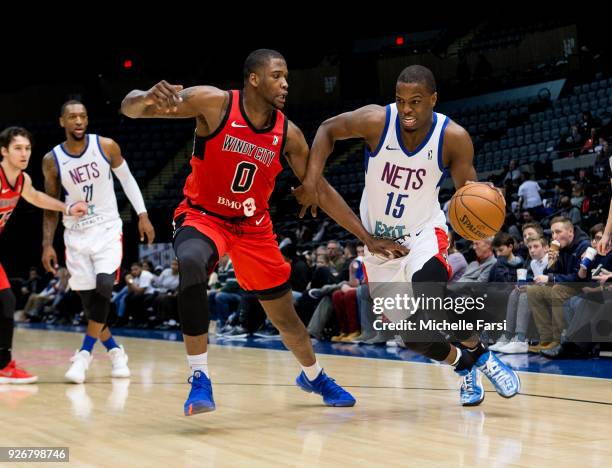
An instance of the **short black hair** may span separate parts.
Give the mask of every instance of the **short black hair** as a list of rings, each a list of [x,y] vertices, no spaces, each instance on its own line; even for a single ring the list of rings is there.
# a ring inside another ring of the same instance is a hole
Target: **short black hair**
[[[13,139],[18,136],[26,137],[32,144],[32,136],[29,131],[24,128],[15,126],[11,126],[3,130],[0,134],[0,147],[8,149]]]
[[[65,112],[67,107],[71,105],[83,105],[85,108],[85,105],[80,101],[75,99],[71,99],[67,101],[61,106],[60,116],[63,116]]]
[[[503,246],[510,246],[514,247],[516,244],[514,237],[507,233],[499,232],[494,238],[492,244],[493,248],[499,248]]]
[[[416,83],[425,85],[430,90],[432,94],[437,90],[435,78],[431,70],[426,67],[419,65],[412,65],[403,69],[398,78],[398,83]]]
[[[249,54],[245,61],[243,71],[243,77],[246,82],[249,78],[250,74],[255,72],[266,64],[269,60],[274,59],[279,59],[286,61],[282,54],[276,50],[268,49],[257,49]]]

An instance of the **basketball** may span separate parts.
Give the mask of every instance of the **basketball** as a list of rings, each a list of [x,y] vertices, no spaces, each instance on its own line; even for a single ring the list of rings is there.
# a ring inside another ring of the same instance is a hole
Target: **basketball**
[[[448,214],[451,225],[455,232],[465,239],[473,241],[480,240],[493,236],[501,229],[505,218],[505,205],[504,200],[497,190],[485,183],[473,183],[465,186],[456,191],[451,200]]]

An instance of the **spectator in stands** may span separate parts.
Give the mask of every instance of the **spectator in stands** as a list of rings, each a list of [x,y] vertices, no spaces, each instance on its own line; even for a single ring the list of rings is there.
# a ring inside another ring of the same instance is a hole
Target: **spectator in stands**
[[[596,144],[597,139],[596,130],[595,128],[591,128],[586,140],[585,141],[580,152],[580,154],[586,154],[594,152],[594,148]]]
[[[540,194],[542,190],[538,183],[534,179],[534,174],[530,178],[529,174],[525,172],[522,176],[524,180],[518,189],[519,203],[521,210],[528,210],[535,219],[540,219],[542,216],[543,202]]]
[[[568,196],[563,196],[561,199],[561,208],[559,216],[569,219],[572,224],[577,225],[581,222],[582,218],[581,210],[577,206],[572,205],[571,200]]]
[[[492,246],[497,256],[496,262],[491,268],[488,280],[489,282],[508,283],[516,283],[517,279],[517,269],[522,268],[524,261],[520,256],[514,255],[516,240],[507,233],[501,232],[494,237]]]
[[[454,235],[452,231],[449,231],[448,236],[449,241],[448,254],[448,261],[451,267],[452,271],[451,276],[449,279],[450,282],[458,281],[464,273],[467,267],[467,262],[463,254],[457,250],[455,243]]]
[[[518,166],[518,162],[516,159],[512,159],[509,164],[508,170],[503,180],[504,183],[509,182],[515,183],[519,181],[521,177],[521,172]]]
[[[468,282],[488,282],[490,272],[496,261],[492,248],[493,238],[489,238],[473,242],[472,247],[477,259],[469,263],[464,273],[457,283]]]
[[[528,249],[528,243],[529,239],[534,238],[544,238],[544,232],[542,226],[536,222],[532,223],[527,223],[522,226],[522,242],[519,246],[517,250],[517,254],[524,258],[531,256]]]
[[[490,347],[491,350],[508,354],[519,354],[528,352],[528,348],[527,333],[530,317],[527,294],[526,295],[527,287],[518,283],[510,294],[507,305],[506,318],[506,330],[502,336],[494,345]],[[527,280],[531,281],[534,276],[542,275],[548,263],[548,243],[544,237],[530,237],[527,240],[531,261],[529,265],[527,276]]]
[[[209,308],[212,317],[216,317],[217,321],[217,335],[229,332],[232,327],[229,318],[231,314],[237,310],[241,297],[244,292],[240,287],[237,281],[232,262],[227,253],[220,258],[217,267],[218,282],[212,290],[208,293]]]
[[[156,318],[156,323],[160,329],[167,329],[178,328],[178,321],[177,294],[179,283],[178,261],[173,259],[170,267],[163,270],[159,276],[153,280],[153,284],[157,292],[157,296],[153,303],[153,308]]]
[[[27,280],[22,283],[20,290],[20,294],[18,298],[17,308],[22,310],[31,294],[40,292],[44,286],[44,282],[38,273],[38,268],[33,266],[29,268],[29,275]]]
[[[339,242],[335,240],[332,240],[327,243],[327,255],[329,260],[330,266],[334,270],[333,273],[339,273],[345,261],[341,253],[342,252],[341,247]]]
[[[360,329],[359,316],[357,308],[357,288],[360,282],[356,275],[361,265],[357,258],[356,244],[352,243],[348,243],[344,250],[344,266],[337,278],[341,284],[337,290],[332,293],[332,302],[334,307],[334,311],[339,331],[339,335],[332,337],[332,341],[343,341],[350,342],[360,335]]]
[[[42,291],[38,293],[30,293],[22,314],[18,314],[26,321],[36,322],[41,321],[43,314],[43,310],[44,306],[48,305],[52,307],[54,303],[59,302],[68,288],[68,281],[69,275],[67,269],[63,267],[57,270],[54,277]]]
[[[311,276],[310,271],[305,261],[299,256],[297,254],[295,245],[291,244],[282,248],[281,251],[285,259],[291,266],[291,273],[289,281],[291,285],[295,303],[301,297],[310,281]]]
[[[577,229],[569,219],[562,217],[555,217],[551,222],[551,228],[553,240],[558,242],[559,250],[549,250],[549,262],[544,274],[533,277],[536,285],[529,287],[527,291],[529,307],[532,312],[540,338],[540,344],[528,348],[532,352],[540,352],[546,356],[551,357],[560,352],[560,345],[561,335],[566,326],[563,309],[563,302],[577,293],[575,282],[580,281],[578,274],[581,256],[590,244],[588,237],[581,230]]]
[[[142,262],[142,269],[151,273],[154,274],[155,270],[155,267],[153,263],[149,260],[145,260],[143,261]]]
[[[128,325],[149,326],[147,311],[148,307],[151,306],[156,294],[153,284],[154,275],[149,271],[143,269],[143,263],[136,262],[131,265],[130,273],[125,278],[128,292],[124,299],[125,309],[125,314],[133,322]]]

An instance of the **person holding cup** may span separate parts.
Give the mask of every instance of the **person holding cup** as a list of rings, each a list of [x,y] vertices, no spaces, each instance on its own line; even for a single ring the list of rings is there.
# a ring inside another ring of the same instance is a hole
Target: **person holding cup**
[[[495,344],[489,348],[495,351],[507,354],[516,354],[527,353],[529,345],[526,337],[530,316],[527,295],[527,285],[532,281],[534,276],[542,275],[548,263],[548,243],[545,237],[530,237],[525,242],[528,248],[531,259],[528,268],[517,268],[517,285],[509,296],[507,307],[506,320],[507,327],[505,332]]]

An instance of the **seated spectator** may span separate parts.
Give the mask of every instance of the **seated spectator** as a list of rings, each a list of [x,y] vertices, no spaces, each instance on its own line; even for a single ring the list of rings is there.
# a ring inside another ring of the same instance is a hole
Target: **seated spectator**
[[[153,284],[158,294],[153,303],[153,309],[155,313],[158,328],[163,329],[171,329],[178,328],[178,316],[177,295],[179,283],[179,278],[178,261],[174,258],[171,263],[171,267],[163,270],[159,276],[153,280]]]
[[[580,281],[578,274],[581,256],[590,244],[587,236],[581,230],[575,229],[569,218],[557,217],[551,221],[551,228],[553,240],[557,242],[558,249],[549,249],[549,262],[543,275],[534,276],[535,285],[528,287],[527,291],[529,307],[533,315],[540,339],[539,345],[529,347],[530,352],[539,352],[548,357],[555,357],[559,354],[561,337],[566,325],[563,310],[563,302],[577,293],[575,282]]]
[[[522,257],[513,255],[516,241],[513,237],[506,233],[500,232],[494,238],[492,245],[497,255],[496,263],[492,267],[490,271],[488,281],[500,283],[516,283],[517,279],[517,269],[522,268],[524,261]]]
[[[344,250],[344,257],[345,261],[342,270],[337,278],[341,283],[340,288],[332,293],[332,302],[334,306],[334,312],[338,326],[339,331],[339,335],[332,337],[332,341],[344,341],[349,342],[356,338],[360,333],[359,315],[357,309],[357,288],[361,282],[357,278],[356,274],[362,263],[356,260],[357,254],[355,243],[348,243]]]
[[[530,317],[528,302],[525,285],[517,284],[510,294],[507,305],[506,314],[506,329],[502,336],[494,345],[490,346],[491,350],[508,354],[513,354],[528,353],[528,348],[527,333]],[[534,276],[538,276],[542,274],[547,266],[548,260],[548,244],[545,238],[528,237],[527,242],[531,259],[527,274],[527,280],[532,280]]]
[[[59,302],[68,288],[68,281],[69,275],[67,269],[62,267],[57,270],[54,277],[44,289],[39,293],[31,293],[29,296],[23,311],[24,321],[41,321],[43,317],[44,306],[53,306],[53,304]]]
[[[463,254],[457,250],[454,238],[454,234],[449,230],[448,237],[449,241],[448,254],[448,261],[451,267],[452,271],[451,276],[449,279],[450,282],[458,281],[464,273],[467,267],[467,262]]]
[[[518,160],[512,159],[509,163],[508,171],[504,177],[503,182],[510,182],[514,183],[519,181],[521,176],[521,172],[518,166]]]
[[[31,293],[38,293],[43,290],[44,285],[44,281],[38,273],[37,267],[32,266],[29,270],[29,275],[27,280],[23,282],[20,289],[20,293],[17,297],[17,310],[23,309]]]
[[[522,242],[516,251],[517,254],[526,259],[529,255],[528,247],[528,243],[529,239],[534,238],[544,238],[544,232],[542,226],[536,222],[531,223],[527,223],[522,226]]]
[[[490,272],[496,261],[492,248],[493,238],[488,238],[483,240],[475,241],[471,244],[477,259],[469,263],[463,275],[456,283],[471,282],[488,282]]]
[[[345,259],[341,253],[342,252],[342,248],[339,242],[335,240],[327,242],[327,255],[329,260],[330,268],[332,269],[332,273],[338,274],[342,268]]]
[[[220,335],[231,330],[232,326],[229,322],[230,315],[237,309],[244,291],[240,288],[234,271],[233,264],[227,253],[219,260],[216,271],[218,276],[218,282],[211,290],[208,295],[209,309],[211,316],[217,319],[217,334]]]
[[[127,325],[145,327],[150,325],[148,318],[148,308],[152,303],[156,295],[155,289],[153,285],[154,274],[149,271],[145,270],[141,262],[136,262],[131,265],[131,273],[125,276],[127,287],[127,294],[124,299],[125,316],[129,317],[132,322]]]
[[[561,210],[559,214],[560,217],[566,218],[574,225],[578,225],[582,220],[582,216],[580,208],[572,205],[571,200],[568,196],[563,196],[561,199]]]

